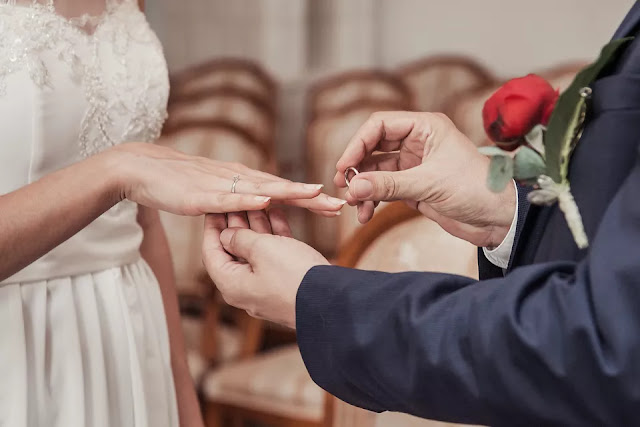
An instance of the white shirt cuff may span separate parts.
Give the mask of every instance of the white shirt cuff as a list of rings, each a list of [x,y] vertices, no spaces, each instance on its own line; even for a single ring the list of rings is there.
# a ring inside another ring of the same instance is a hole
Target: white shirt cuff
[[[509,263],[512,250],[517,226],[518,212],[518,192],[516,187],[516,202],[515,213],[509,230],[506,236],[503,240],[500,245],[493,249],[483,248],[484,255],[491,263],[503,269],[507,268]],[[516,185],[513,180],[514,188]]]

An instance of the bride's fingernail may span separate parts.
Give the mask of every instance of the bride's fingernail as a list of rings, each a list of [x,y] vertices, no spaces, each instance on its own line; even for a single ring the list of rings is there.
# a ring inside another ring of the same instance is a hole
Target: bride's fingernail
[[[335,213],[336,216],[341,216],[342,214],[342,212],[340,211],[338,211],[336,212]]]
[[[333,197],[328,197],[328,199],[330,202],[339,206],[342,206],[346,204],[348,202],[345,200]]]
[[[304,187],[305,189],[312,190],[319,190],[323,188],[325,186],[322,184],[305,184]]]
[[[255,199],[256,200],[259,202],[264,203],[269,202],[271,199],[271,197],[256,196]]]

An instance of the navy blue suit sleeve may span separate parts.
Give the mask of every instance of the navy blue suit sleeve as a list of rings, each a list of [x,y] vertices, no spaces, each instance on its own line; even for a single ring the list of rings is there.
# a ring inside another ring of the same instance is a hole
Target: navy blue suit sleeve
[[[504,277],[479,282],[458,276],[432,273],[388,273],[352,270],[328,266],[311,268],[302,282],[297,298],[297,330],[300,349],[310,374],[320,386],[347,402],[375,411],[399,411],[433,419],[498,426],[531,425],[587,426],[592,425],[636,425],[640,406],[640,199],[640,167],[637,163],[606,212],[586,258],[580,262],[555,262],[517,268]]]

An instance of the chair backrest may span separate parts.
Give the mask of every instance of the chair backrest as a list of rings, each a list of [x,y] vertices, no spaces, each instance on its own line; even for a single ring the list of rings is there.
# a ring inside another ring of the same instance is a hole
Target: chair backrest
[[[169,103],[168,110],[168,117],[163,129],[163,133],[168,134],[174,133],[179,129],[190,126],[194,123],[219,122],[229,122],[251,134],[252,139],[259,141],[268,150],[272,150],[275,130],[275,113],[269,106],[258,97],[248,92],[238,89],[222,88],[224,89],[214,89],[198,92]]]
[[[273,107],[276,102],[277,86],[273,78],[261,67],[252,61],[236,58],[220,58],[190,67],[180,72],[171,75],[171,86],[170,101],[177,101],[184,97],[188,97],[201,92],[218,89],[238,89],[255,95]]]
[[[582,61],[577,61],[558,66],[545,71],[539,72],[540,76],[548,80],[553,87],[560,90],[560,92],[566,90],[573,80],[578,72],[582,70],[589,63]]]
[[[342,266],[391,272],[412,271],[427,271],[457,274],[477,278],[477,249],[474,245],[453,236],[442,229],[438,224],[401,202],[395,202],[389,204],[368,223],[359,229],[341,249],[336,262]]]
[[[500,82],[492,86],[478,88],[450,99],[449,103],[444,107],[444,111],[459,129],[463,133],[473,141],[478,146],[484,146],[493,144],[489,139],[484,129],[482,115],[482,109],[487,99],[500,87]]]
[[[307,181],[324,184],[326,193],[339,197],[343,195],[344,191],[337,188],[332,181],[336,172],[335,165],[344,151],[349,141],[370,116],[373,112],[403,109],[404,103],[399,103],[395,101],[372,101],[364,100],[350,106],[349,110],[319,116],[308,125],[307,132]],[[328,256],[332,256],[335,252],[342,236],[350,234],[351,229],[358,224],[354,213],[346,206],[345,211],[338,219],[320,217],[315,215],[310,217],[308,234],[313,245]]]
[[[450,98],[455,95],[489,85],[495,80],[489,71],[472,59],[461,56],[435,56],[413,62],[399,68],[397,73],[411,90],[417,106],[420,111],[441,112]]]
[[[329,77],[313,85],[309,91],[309,110],[311,119],[326,114],[338,114],[352,109],[353,104],[365,102],[391,102],[397,105],[402,105],[404,109],[413,109],[413,102],[411,93],[406,85],[394,74],[378,70],[356,70]]]

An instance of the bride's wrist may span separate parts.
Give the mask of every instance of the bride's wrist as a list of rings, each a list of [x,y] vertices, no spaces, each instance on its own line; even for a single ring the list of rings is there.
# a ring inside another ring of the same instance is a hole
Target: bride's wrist
[[[134,178],[135,168],[130,167],[130,161],[128,153],[122,150],[114,149],[110,149],[99,154],[94,158],[101,163],[99,167],[103,169],[107,188],[107,195],[114,205],[118,203],[126,198],[127,190],[132,185]]]

